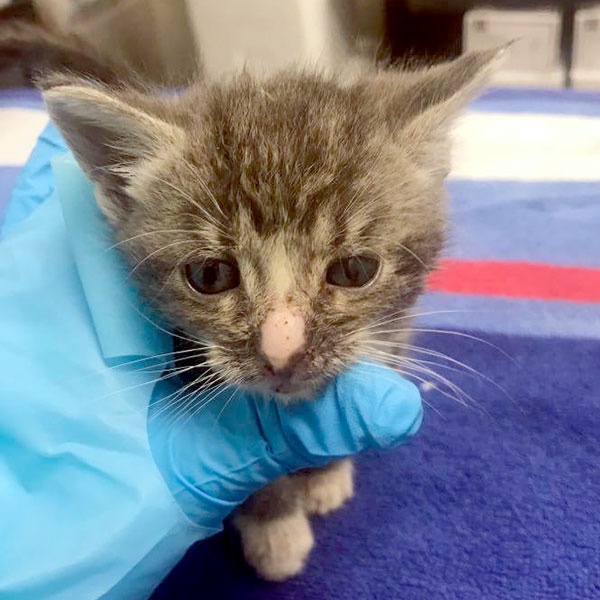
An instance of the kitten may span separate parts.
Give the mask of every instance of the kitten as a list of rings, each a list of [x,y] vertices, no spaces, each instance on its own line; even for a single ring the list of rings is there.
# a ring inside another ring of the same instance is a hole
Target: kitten
[[[492,51],[464,56],[452,62],[413,72],[374,70],[349,80],[308,70],[289,70],[260,80],[246,73],[221,82],[196,81],[183,95],[167,97],[116,77],[94,77],[94,71],[48,73],[39,81],[50,115],[96,188],[98,200],[144,295],[180,334],[177,339],[203,355],[203,368],[229,384],[264,392],[283,402],[309,397],[355,361],[385,359],[380,352],[394,327],[407,328],[405,319],[423,288],[427,272],[433,268],[444,238],[445,216],[443,181],[449,169],[449,128],[457,113],[481,86],[499,52]],[[299,573],[314,542],[308,516],[335,510],[353,495],[353,464],[346,459],[321,470],[311,470],[284,477],[250,498],[235,516],[247,560],[263,577],[277,581]]]

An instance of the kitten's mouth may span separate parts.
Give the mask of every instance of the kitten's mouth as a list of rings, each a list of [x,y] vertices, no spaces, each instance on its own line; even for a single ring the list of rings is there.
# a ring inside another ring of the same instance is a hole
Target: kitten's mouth
[[[309,356],[304,353],[300,353],[291,359],[286,367],[279,369],[274,369],[267,359],[259,353],[260,361],[259,369],[251,379],[240,386],[252,391],[271,396],[282,402],[290,402],[296,400],[306,400],[312,398],[334,375],[328,376],[322,368],[316,371]],[[203,382],[209,382],[212,387],[226,382],[226,377],[219,377],[218,372],[211,367],[206,360],[197,358],[202,351],[190,353],[176,354],[176,367],[180,370],[179,379],[182,385],[202,387]],[[188,344],[181,343],[180,336],[175,338],[175,349],[187,351],[192,347]]]
[[[306,365],[302,365],[302,359],[291,366],[278,370],[273,369],[268,363],[263,364],[262,375],[256,386],[262,391],[274,396],[282,401],[303,400],[312,398],[319,389],[327,382],[327,378],[322,373],[318,376],[312,376],[307,372]]]
[[[306,382],[298,383],[291,381],[281,380],[283,381],[275,381],[267,383],[269,392],[277,397],[285,400],[300,399],[308,399],[314,395],[316,387],[311,385]]]
[[[312,398],[319,389],[326,383],[327,379],[321,376],[312,378],[301,374],[299,369],[285,369],[281,371],[276,371],[266,365],[256,377],[240,387],[271,396],[282,402],[290,402],[296,400],[304,400]],[[220,378],[206,363],[182,359],[177,366],[183,371],[178,375],[182,386],[202,386],[202,382],[209,380],[212,387],[226,382],[226,378]]]
[[[280,401],[285,403],[297,400],[308,400],[315,396],[315,394],[320,387],[304,382],[302,384],[290,382],[280,382],[282,383],[270,384],[265,386],[261,386],[261,392],[266,393]]]

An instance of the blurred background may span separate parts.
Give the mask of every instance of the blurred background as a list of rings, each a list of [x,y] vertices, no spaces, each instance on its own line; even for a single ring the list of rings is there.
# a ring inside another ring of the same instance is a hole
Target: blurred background
[[[540,87],[600,88],[600,4],[571,0],[487,1],[465,0],[218,0],[16,0],[0,0],[0,19],[33,21],[54,32],[80,36],[99,50],[124,59],[156,82],[171,85],[184,85],[201,64],[209,75],[225,73],[256,64],[261,70],[275,69],[293,62],[311,62],[333,67],[377,59],[394,60],[408,56],[415,62],[454,57],[466,50],[479,49],[517,40],[502,71],[498,73],[496,83]],[[23,85],[29,77],[13,65],[0,65],[0,81],[5,85]]]

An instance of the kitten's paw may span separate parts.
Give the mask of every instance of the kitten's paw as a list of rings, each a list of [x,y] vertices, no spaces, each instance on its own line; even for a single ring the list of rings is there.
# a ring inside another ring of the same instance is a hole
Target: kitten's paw
[[[238,515],[234,521],[240,532],[244,554],[247,561],[257,572],[262,578],[274,581],[281,581],[298,574],[302,571],[308,556],[314,544],[314,540],[309,520],[303,511],[299,510],[291,514],[276,519],[264,520],[258,520],[249,515]]]
[[[349,460],[343,460],[322,471],[316,471],[307,476],[304,483],[304,494],[303,505],[306,511],[311,514],[325,514],[337,509],[353,496],[354,487],[353,480],[353,463]]]

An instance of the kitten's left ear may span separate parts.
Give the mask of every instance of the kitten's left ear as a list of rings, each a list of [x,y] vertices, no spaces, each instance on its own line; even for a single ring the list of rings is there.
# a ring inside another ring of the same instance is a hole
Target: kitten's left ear
[[[42,82],[44,100],[53,121],[62,134],[77,160],[90,179],[110,198],[110,207],[102,207],[114,217],[127,210],[131,199],[128,194],[128,188],[140,164],[178,146],[184,136],[183,132],[178,126],[150,113],[144,106],[136,106],[132,101],[120,96],[118,92],[84,79],[74,78],[46,85]]]
[[[488,78],[498,67],[505,55],[507,46],[485,51],[468,53],[454,60],[419,71],[414,74],[405,91],[411,95],[411,102],[401,107],[401,120],[405,123],[426,113],[430,119],[434,114],[439,118],[438,125],[446,119],[450,118],[477,94],[487,82]]]
[[[428,166],[434,168],[439,165],[441,171],[447,168],[440,152],[448,154],[445,143],[450,126],[462,108],[480,92],[491,74],[497,69],[505,54],[506,46],[502,48],[466,54],[452,61],[414,72],[396,74],[389,72],[382,74],[380,82],[384,91],[386,117],[392,125],[394,136],[408,152],[428,161]],[[430,159],[437,159],[432,165]]]

